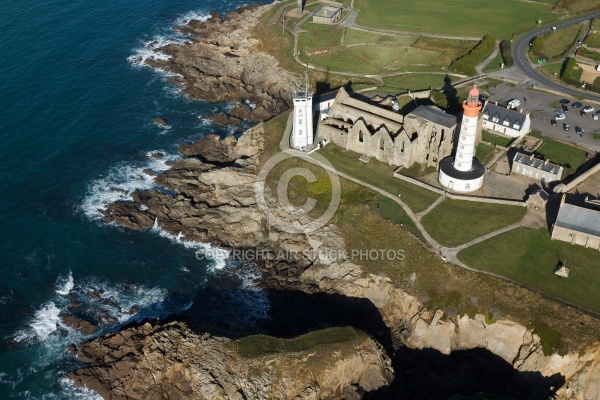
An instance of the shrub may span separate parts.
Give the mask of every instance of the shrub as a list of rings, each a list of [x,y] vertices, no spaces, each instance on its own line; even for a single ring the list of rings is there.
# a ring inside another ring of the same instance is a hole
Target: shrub
[[[506,67],[510,67],[514,65],[514,60],[512,54],[511,44],[509,40],[504,40],[500,43],[500,47],[501,55],[503,59],[505,66]]]
[[[600,61],[600,53],[595,51],[590,50],[586,48],[581,48],[579,51],[579,55],[593,60]]]
[[[563,64],[560,75],[561,79],[570,79],[571,74],[576,65],[576,59],[572,57],[571,58],[567,58]]]
[[[544,41],[542,37],[536,37],[531,44],[530,50],[535,53],[542,51],[544,47]]]
[[[475,66],[487,58],[492,52],[495,46],[495,38],[490,35],[486,35],[471,51],[457,59],[450,65],[449,69],[454,72],[471,76],[476,74]]]

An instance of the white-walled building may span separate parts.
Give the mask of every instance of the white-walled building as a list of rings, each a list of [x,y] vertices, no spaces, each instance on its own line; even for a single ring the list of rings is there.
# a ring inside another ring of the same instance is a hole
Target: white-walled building
[[[305,91],[294,91],[293,94],[294,114],[293,127],[290,142],[290,147],[298,149],[302,149],[313,144],[314,137],[313,120],[313,97],[312,93]]]
[[[530,132],[531,128],[531,121],[529,115],[518,111],[506,108],[490,102],[487,102],[483,108],[482,112],[483,116],[483,129],[511,137],[521,137]]]
[[[535,158],[533,154],[529,155],[523,153],[517,152],[514,157],[511,172],[547,183],[561,180],[563,171],[563,167],[559,165],[551,163],[547,160]]]

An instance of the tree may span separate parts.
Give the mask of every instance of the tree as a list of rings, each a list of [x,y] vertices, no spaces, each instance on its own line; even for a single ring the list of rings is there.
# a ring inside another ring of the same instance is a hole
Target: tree
[[[531,49],[530,50],[535,53],[542,51],[544,47],[544,42],[543,38],[539,37],[537,37],[532,41],[531,45]]]

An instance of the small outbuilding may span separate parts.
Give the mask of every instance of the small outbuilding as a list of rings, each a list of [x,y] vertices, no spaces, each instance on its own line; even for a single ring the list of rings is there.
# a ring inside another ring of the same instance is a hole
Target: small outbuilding
[[[340,6],[327,5],[323,5],[314,12],[313,17],[313,22],[321,24],[334,24],[340,21],[342,12],[342,7]]]

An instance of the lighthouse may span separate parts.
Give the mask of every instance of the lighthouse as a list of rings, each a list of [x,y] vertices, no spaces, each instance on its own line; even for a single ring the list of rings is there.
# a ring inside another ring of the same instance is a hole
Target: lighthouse
[[[470,192],[475,191],[481,188],[483,181],[483,177],[485,170],[481,163],[474,157],[479,125],[479,114],[482,108],[482,104],[479,100],[479,91],[476,85],[469,91],[468,99],[463,102],[463,116],[457,144],[455,156],[446,158],[440,162],[439,181],[446,188],[455,192]]]

